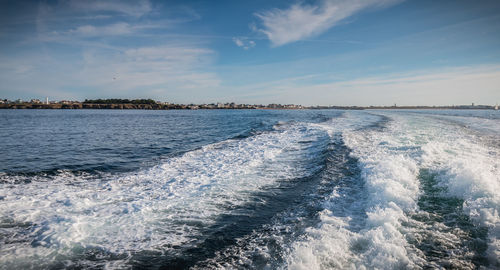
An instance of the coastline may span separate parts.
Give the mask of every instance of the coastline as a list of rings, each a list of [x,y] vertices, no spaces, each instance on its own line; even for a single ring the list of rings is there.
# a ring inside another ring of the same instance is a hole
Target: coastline
[[[415,109],[438,110],[448,110],[452,109],[463,110],[495,110],[495,106],[481,105],[472,106],[468,105],[448,106],[369,106],[365,107],[361,106],[312,106],[288,105],[281,105],[277,106],[273,104],[267,105],[240,105],[236,104],[231,106],[218,107],[211,104],[196,105],[172,104],[163,104],[159,103],[153,104],[133,104],[129,103],[117,104],[74,103],[68,104],[55,103],[49,104],[23,103],[19,104],[13,103],[8,104],[0,104],[0,109],[85,109],[98,109],[121,110],[188,110],[207,109],[211,110],[230,109],[266,109],[277,110],[320,109],[358,110],[374,109],[395,110],[410,110]]]

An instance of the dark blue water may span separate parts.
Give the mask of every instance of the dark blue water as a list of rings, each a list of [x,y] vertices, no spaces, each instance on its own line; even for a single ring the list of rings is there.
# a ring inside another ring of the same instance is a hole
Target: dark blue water
[[[253,110],[145,111],[141,110],[0,110],[0,269],[347,269],[494,269],[499,267],[500,237],[500,162],[499,117],[492,111],[421,111]]]
[[[280,121],[284,122],[293,121],[321,122],[333,116],[339,115],[339,112],[248,110],[151,111],[141,110],[125,110],[121,111],[107,110],[0,110],[0,147],[3,153],[0,158],[0,171],[29,173],[36,172],[52,172],[58,170],[85,171],[103,171],[108,172],[129,171],[153,164],[159,159],[192,150],[202,146],[231,138],[243,138],[262,131],[269,130]]]

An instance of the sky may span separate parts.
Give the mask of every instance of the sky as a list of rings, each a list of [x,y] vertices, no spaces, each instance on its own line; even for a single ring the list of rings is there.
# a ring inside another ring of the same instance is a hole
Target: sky
[[[350,0],[266,1],[262,0],[166,1],[145,0],[123,1],[65,0],[43,1],[0,1],[0,99],[22,99],[79,100],[101,98],[146,98],[183,104],[196,103],[231,102],[253,104],[352,105],[360,106],[379,105],[438,105],[479,104],[493,105],[500,102],[500,0],[444,0],[438,1],[416,0]]]

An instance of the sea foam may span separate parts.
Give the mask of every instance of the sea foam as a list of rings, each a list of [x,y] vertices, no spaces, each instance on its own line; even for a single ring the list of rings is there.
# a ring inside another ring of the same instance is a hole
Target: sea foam
[[[35,265],[45,267],[57,265],[67,267],[77,258],[84,267],[86,256],[91,252],[105,260],[110,267],[119,267],[120,261],[125,262],[138,252],[176,252],[180,247],[193,245],[202,239],[201,231],[217,222],[217,217],[247,202],[254,192],[288,179],[307,176],[320,169],[320,165],[311,166],[312,162],[303,162],[317,156],[323,146],[314,148],[314,144],[328,143],[326,131],[314,125],[299,123],[282,124],[273,131],[265,132],[240,140],[229,140],[207,146],[164,161],[159,165],[135,172],[117,175],[107,174],[96,176],[76,175],[65,170],[53,177],[39,176],[30,178],[28,182],[16,181],[4,174],[0,190],[1,203],[0,216],[10,218],[2,221],[3,235],[0,264],[10,267],[31,267]]]
[[[500,267],[500,194],[500,150],[494,145],[484,143],[475,132],[467,132],[467,130],[455,128],[441,133],[424,147],[424,161],[427,166],[440,172],[441,185],[447,189],[449,196],[460,198],[464,200],[463,207],[464,212],[472,218],[478,226],[485,226],[488,230],[488,255],[492,266]]]
[[[491,122],[498,121],[487,119],[475,124],[463,124],[474,120],[453,116],[440,117],[400,112],[387,112],[377,111],[372,113],[391,119],[384,126],[341,130],[344,143],[352,150],[351,156],[357,159],[361,171],[358,186],[363,192],[353,192],[345,188],[337,188],[333,190],[331,198],[324,203],[324,210],[319,213],[321,220],[319,225],[308,229],[305,235],[294,244],[287,260],[286,268],[305,269],[343,268],[352,269],[416,269],[427,267],[455,266],[465,268],[476,268],[472,262],[474,249],[465,242],[470,236],[460,227],[454,229],[455,234],[449,234],[451,229],[445,223],[450,222],[418,207],[420,196],[426,195],[420,186],[422,170],[429,170],[437,175],[438,188],[442,188],[442,196],[463,199],[463,212],[479,225],[488,228],[488,255],[492,269],[499,266],[499,204],[500,184],[499,161],[498,136],[491,138]],[[426,237],[432,237],[448,248],[451,253],[435,262],[431,260],[419,244]],[[429,216],[429,224],[424,224],[419,217]],[[356,201],[349,200],[348,196],[359,196]],[[346,209],[352,214],[345,215]]]
[[[296,243],[287,263],[291,269],[321,269],[333,267],[337,268],[360,269],[383,268],[412,268],[416,266],[415,261],[421,260],[418,253],[409,246],[403,234],[404,230],[402,223],[407,220],[406,211],[415,210],[419,192],[419,186],[416,178],[417,170],[416,162],[412,158],[413,152],[412,148],[406,148],[402,151],[393,151],[403,146],[407,147],[406,143],[394,139],[393,133],[398,131],[397,123],[391,122],[384,132],[380,132],[377,128],[359,129],[341,129],[342,136],[346,145],[352,149],[351,155],[358,160],[361,171],[361,184],[357,184],[365,196],[360,196],[359,201],[346,204],[346,196],[356,195],[341,189],[333,192],[330,201],[325,202],[326,209],[320,213],[321,223],[317,227],[309,229],[303,240]],[[353,224],[353,215],[347,216],[337,214],[344,212],[343,208],[351,208],[349,212],[359,215],[367,215],[364,219],[357,218],[357,224]]]

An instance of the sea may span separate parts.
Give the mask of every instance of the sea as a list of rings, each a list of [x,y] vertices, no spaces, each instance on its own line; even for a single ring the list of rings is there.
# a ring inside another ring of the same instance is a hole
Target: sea
[[[500,269],[500,111],[486,110],[186,110],[157,111],[136,110],[0,110],[0,269],[372,269]]]

